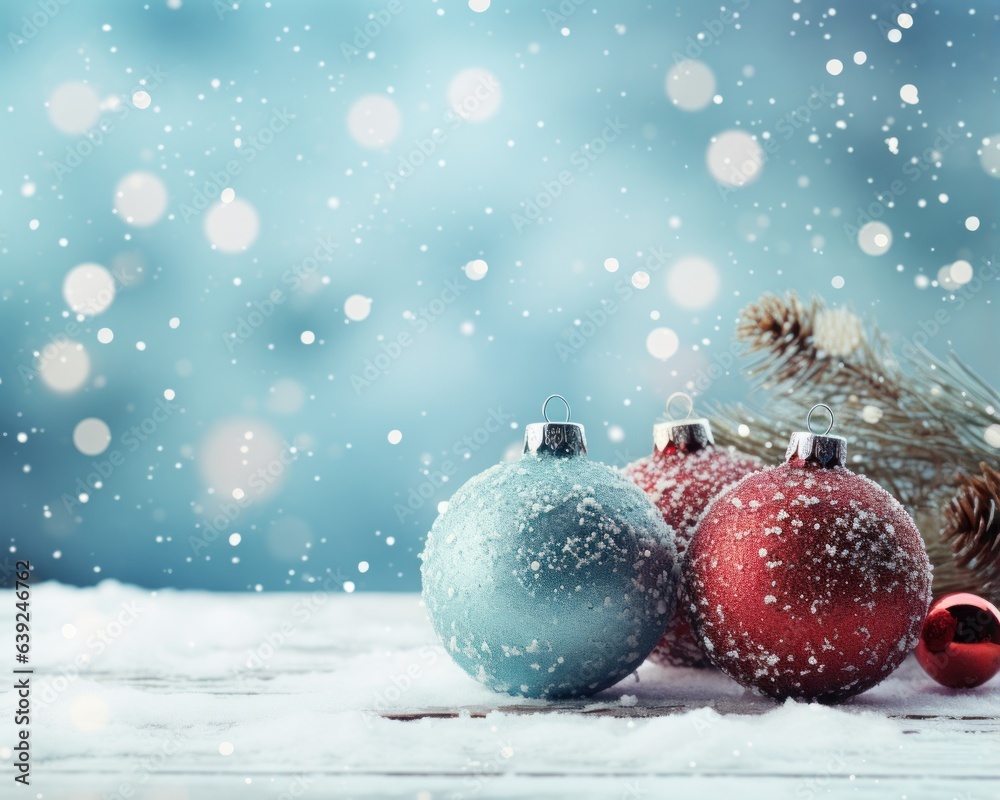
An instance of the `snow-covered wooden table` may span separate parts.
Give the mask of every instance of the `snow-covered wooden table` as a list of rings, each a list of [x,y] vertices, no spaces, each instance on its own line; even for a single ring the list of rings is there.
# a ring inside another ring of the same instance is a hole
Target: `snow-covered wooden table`
[[[238,595],[141,590],[108,582],[93,590],[43,584],[32,591],[32,764],[30,789],[12,783],[14,691],[5,689],[0,708],[0,761],[7,765],[3,798],[183,798],[404,797],[417,799],[469,797],[731,797],[1000,798],[1000,679],[964,694],[936,687],[910,659],[890,680],[842,707],[773,703],[752,697],[722,675],[646,666],[626,681],[585,703],[551,706],[494,695],[465,676],[439,648],[416,595]],[[13,643],[12,610],[0,613],[0,642]]]

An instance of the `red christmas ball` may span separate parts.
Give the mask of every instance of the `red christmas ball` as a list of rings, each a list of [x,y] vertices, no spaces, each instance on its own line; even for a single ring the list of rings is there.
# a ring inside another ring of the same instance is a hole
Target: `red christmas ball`
[[[915,655],[922,668],[937,682],[950,688],[973,688],[986,682],[1000,671],[1000,610],[987,600],[971,593],[952,593],[941,597],[932,604],[922,627]]]
[[[917,644],[918,633],[930,600],[931,568],[918,530],[899,502],[875,483],[846,469],[846,443],[841,437],[794,434],[785,464],[748,476],[712,502],[688,546],[683,595],[695,629],[713,663],[744,686],[779,699],[791,697],[830,702],[842,700],[871,688],[890,674]]]
[[[675,531],[675,542],[679,557],[683,556],[696,525],[715,496],[745,476],[762,468],[759,460],[734,450],[715,448],[708,420],[694,419],[657,425],[654,429],[654,453],[625,466],[621,472],[644,490],[659,508],[667,525]],[[691,630],[690,620],[679,606],[663,636],[649,658],[657,663],[694,667],[707,667],[711,665]]]

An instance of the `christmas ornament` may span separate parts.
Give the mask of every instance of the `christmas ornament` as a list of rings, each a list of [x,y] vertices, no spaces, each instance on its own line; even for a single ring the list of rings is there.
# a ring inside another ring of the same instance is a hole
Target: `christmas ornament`
[[[829,307],[818,295],[805,300],[790,292],[783,296],[765,294],[742,310],[736,334],[754,390],[764,401],[760,407],[724,406],[713,409],[717,442],[769,459],[773,443],[786,437],[786,421],[806,414],[818,392],[837,399],[844,412],[867,423],[865,439],[854,446],[868,476],[893,494],[915,517],[934,570],[934,595],[960,591],[978,594],[1000,606],[1000,463],[997,446],[996,408],[1000,408],[1000,387],[991,384],[955,351],[939,359],[921,346],[904,347],[902,360],[873,319],[866,323],[847,309]]]
[[[784,464],[748,476],[713,501],[688,545],[683,600],[692,616],[695,632],[713,663],[743,685],[779,699],[791,697],[833,702],[863,692],[888,676],[917,644],[918,633],[930,600],[931,571],[918,530],[899,502],[871,480],[846,469],[846,439],[828,435],[833,426],[833,412],[822,404],[809,411],[806,432],[793,433]],[[818,407],[830,414],[830,425],[822,436],[811,432],[811,415]]]
[[[709,503],[716,495],[743,477],[762,468],[759,460],[729,448],[715,448],[709,420],[702,418],[692,418],[693,402],[686,393],[676,392],[667,398],[666,409],[671,421],[656,424],[653,429],[654,450],[652,455],[640,459],[623,468],[622,473],[646,491],[661,512],[665,521],[674,531],[678,557],[681,561],[695,527]],[[659,643],[650,655],[650,659],[658,663],[678,666],[709,667],[710,663],[693,634],[683,607],[679,607]],[[684,419],[676,420],[670,412],[671,405],[677,398],[688,404]]]
[[[984,598],[968,593],[952,593],[937,599],[932,605],[923,624],[915,653],[917,659],[929,676],[942,685],[953,688],[973,688],[986,682],[1000,671],[1000,610]]]
[[[495,691],[541,698],[586,696],[610,686],[635,670],[657,643],[674,608],[677,582],[673,537],[654,505],[639,488],[607,466],[587,460],[583,426],[571,423],[568,404],[565,423],[549,422],[545,408],[555,395],[543,403],[544,422],[526,425],[523,457],[518,461],[498,464],[471,479],[459,489],[431,528],[422,557],[423,599],[433,625],[446,650],[465,671]]]

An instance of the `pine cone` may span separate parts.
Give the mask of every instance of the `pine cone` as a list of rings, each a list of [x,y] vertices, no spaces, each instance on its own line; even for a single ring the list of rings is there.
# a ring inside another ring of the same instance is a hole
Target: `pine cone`
[[[957,565],[970,570],[980,577],[985,588],[995,590],[1000,586],[1000,497],[1000,471],[984,462],[979,464],[982,475],[963,475],[958,488],[945,513],[944,540],[951,542]]]
[[[784,298],[771,294],[765,294],[754,304],[748,305],[742,312],[742,319],[737,329],[737,337],[748,344],[750,352],[772,349],[777,357],[783,356],[789,349],[797,350],[807,347],[812,335],[811,312],[794,292],[787,292]]]
[[[818,365],[817,355],[813,341],[813,317],[817,309],[815,300],[808,306],[791,290],[783,298],[772,294],[765,294],[757,302],[746,307],[742,312],[742,318],[737,328],[737,338],[748,345],[748,354],[763,353],[762,358],[750,368],[751,375],[765,373],[767,381],[782,382],[792,380],[797,381],[815,370]]]
[[[813,317],[813,344],[817,350],[832,358],[847,358],[856,352],[865,340],[865,333],[863,323],[856,314],[845,308],[819,310]]]

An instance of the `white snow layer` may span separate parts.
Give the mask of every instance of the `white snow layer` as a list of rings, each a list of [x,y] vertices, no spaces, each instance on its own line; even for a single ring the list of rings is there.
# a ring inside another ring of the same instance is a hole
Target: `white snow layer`
[[[171,591],[150,592],[107,581],[95,588],[79,589],[48,583],[32,588],[32,785],[25,797],[287,798],[298,797],[409,797],[418,800],[463,797],[654,797],[679,790],[683,796],[893,797],[995,797],[1000,773],[1000,679],[966,693],[938,687],[910,659],[886,682],[840,707],[771,702],[749,694],[718,672],[644,665],[636,674],[590,700],[554,705],[493,694],[463,673],[438,644],[417,595],[324,593],[244,595]],[[9,688],[0,697],[0,761],[10,765],[15,695]],[[459,709],[460,717],[401,721],[380,715]],[[13,642],[13,614],[2,614],[0,641]],[[530,707],[564,709],[548,713],[522,713]]]

